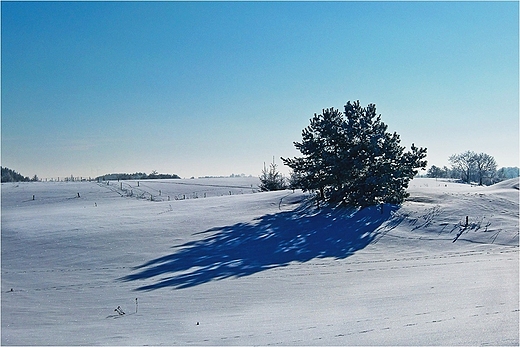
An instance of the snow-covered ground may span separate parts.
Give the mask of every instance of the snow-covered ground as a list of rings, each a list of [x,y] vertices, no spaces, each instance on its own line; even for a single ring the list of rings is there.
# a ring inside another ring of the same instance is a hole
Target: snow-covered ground
[[[518,178],[489,187],[476,187],[431,179],[414,179],[410,184],[411,198],[401,207],[370,208],[359,211],[325,208],[317,211],[302,192],[285,191],[257,193],[258,178],[150,181],[101,184],[84,182],[2,183],[1,240],[1,345],[519,345],[519,196]],[[114,312],[119,305],[125,314]]]

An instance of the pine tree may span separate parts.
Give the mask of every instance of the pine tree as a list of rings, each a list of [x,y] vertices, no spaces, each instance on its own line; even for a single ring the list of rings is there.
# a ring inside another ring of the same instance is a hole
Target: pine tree
[[[259,188],[263,191],[270,191],[281,190],[286,189],[285,179],[281,173],[277,171],[277,166],[274,162],[270,164],[269,169],[267,169],[265,163],[260,178],[261,184],[260,182]]]
[[[15,171],[11,169],[5,167],[1,167],[1,181],[2,183],[7,182],[26,182],[30,181],[30,178],[22,175]]]
[[[294,142],[295,147],[302,153],[303,157],[282,159],[284,163],[293,169],[294,175],[300,178],[299,184],[302,189],[308,191],[318,191],[320,199],[361,207],[385,203],[401,204],[407,196],[406,189],[409,182],[417,173],[416,169],[426,167],[426,148],[416,148],[412,143],[411,151],[404,153],[404,147],[400,146],[400,136],[396,133],[388,133],[386,124],[381,121],[381,116],[376,114],[376,108],[373,103],[364,108],[360,106],[359,101],[353,103],[349,101],[346,105],[343,113],[334,108],[326,109],[319,115],[315,114],[310,123],[302,132],[302,142]]]

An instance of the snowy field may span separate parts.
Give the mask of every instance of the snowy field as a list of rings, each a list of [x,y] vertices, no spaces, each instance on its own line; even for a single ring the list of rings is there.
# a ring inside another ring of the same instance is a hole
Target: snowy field
[[[475,187],[432,179],[414,179],[410,184],[411,198],[400,207],[369,208],[359,211],[343,209],[316,209],[304,193],[288,191],[257,193],[258,178],[149,181],[131,181],[103,183],[75,182],[15,183],[2,184],[1,237],[1,345],[519,345],[519,189],[518,178],[489,187]],[[120,316],[115,310],[118,306],[126,313]]]

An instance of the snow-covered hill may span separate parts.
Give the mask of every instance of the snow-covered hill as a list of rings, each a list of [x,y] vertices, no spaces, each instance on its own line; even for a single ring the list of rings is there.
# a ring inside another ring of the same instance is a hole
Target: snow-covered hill
[[[518,178],[489,187],[475,187],[430,179],[415,179],[409,184],[410,198],[401,208],[389,206],[356,210],[326,208],[317,210],[304,193],[288,191],[256,193],[257,178],[155,181],[100,183],[2,183],[2,303],[1,344],[7,345],[518,345],[519,305],[518,221],[519,217]],[[114,311],[119,306],[126,315]]]

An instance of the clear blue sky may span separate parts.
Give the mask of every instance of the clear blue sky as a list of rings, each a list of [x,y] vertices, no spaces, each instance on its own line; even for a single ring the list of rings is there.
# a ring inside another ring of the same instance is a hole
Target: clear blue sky
[[[519,51],[518,2],[1,2],[2,164],[25,175],[42,177],[73,176],[93,177],[112,172],[158,171],[187,177],[207,175],[260,174],[264,163],[280,157],[298,156],[292,141],[301,141],[301,132],[314,113],[328,107],[342,108],[348,100],[359,100],[363,106],[373,102],[390,130],[400,133],[403,145],[427,147],[429,165],[446,166],[450,155],[468,150],[494,155],[499,166],[519,166]]]

